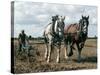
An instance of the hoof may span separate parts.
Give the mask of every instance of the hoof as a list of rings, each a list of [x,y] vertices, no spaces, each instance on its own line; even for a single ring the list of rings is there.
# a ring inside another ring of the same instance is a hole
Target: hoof
[[[60,58],[58,58],[57,60],[56,58],[56,63],[59,63],[60,62]]]
[[[82,60],[80,59],[79,58],[78,63],[81,63]]]
[[[47,60],[47,56],[44,56],[44,59]]]
[[[60,63],[60,61],[56,61],[56,63]]]
[[[67,56],[65,56],[66,61],[69,57]]]
[[[51,61],[47,60],[47,64],[48,63]]]

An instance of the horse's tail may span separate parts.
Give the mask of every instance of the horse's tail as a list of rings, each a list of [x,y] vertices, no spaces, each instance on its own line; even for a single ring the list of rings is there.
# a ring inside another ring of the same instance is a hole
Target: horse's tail
[[[75,49],[72,44],[72,38],[71,33],[67,33],[66,41],[67,47],[67,54],[69,57],[73,55],[73,51],[72,51],[73,47]],[[71,49],[71,48],[72,48],[72,49]]]

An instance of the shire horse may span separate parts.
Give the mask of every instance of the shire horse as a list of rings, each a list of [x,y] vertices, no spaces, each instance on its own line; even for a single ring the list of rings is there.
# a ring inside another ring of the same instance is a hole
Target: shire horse
[[[85,42],[87,38],[88,32],[89,18],[89,16],[85,17],[87,16],[82,16],[82,17],[79,21],[79,23],[72,24],[67,27],[64,28],[64,35],[65,39],[64,40],[66,49],[65,50],[65,58],[68,59],[68,57],[72,56],[73,54],[74,43],[75,44],[76,44],[78,51],[78,62],[82,61],[81,60],[81,53],[82,49],[84,46]]]
[[[56,61],[58,64],[60,59],[60,55],[61,41],[63,40],[64,32],[64,21],[65,17],[61,16],[58,16],[58,19],[52,21],[56,21],[49,24],[48,25],[44,31],[45,47],[46,46],[45,54],[45,58],[48,64],[50,62],[51,52],[54,46],[58,47],[57,48],[57,56]],[[52,31],[52,27],[54,27],[54,34]],[[53,20],[55,17],[52,17]],[[53,24],[54,23],[56,24]],[[53,25],[55,26],[52,26]]]

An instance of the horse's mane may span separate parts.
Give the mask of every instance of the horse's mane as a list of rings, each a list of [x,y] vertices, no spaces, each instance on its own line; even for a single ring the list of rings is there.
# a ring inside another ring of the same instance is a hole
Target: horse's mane
[[[51,24],[53,23],[51,22],[49,23],[44,27],[45,29]]]

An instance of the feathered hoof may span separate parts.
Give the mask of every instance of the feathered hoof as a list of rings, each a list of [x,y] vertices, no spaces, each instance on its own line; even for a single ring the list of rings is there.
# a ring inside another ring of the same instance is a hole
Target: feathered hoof
[[[56,61],[56,63],[60,63],[60,61]]]
[[[47,64],[48,63],[51,61],[47,60]]]
[[[79,63],[81,63],[82,59],[81,58],[76,61]]]

